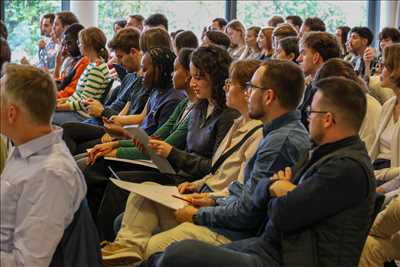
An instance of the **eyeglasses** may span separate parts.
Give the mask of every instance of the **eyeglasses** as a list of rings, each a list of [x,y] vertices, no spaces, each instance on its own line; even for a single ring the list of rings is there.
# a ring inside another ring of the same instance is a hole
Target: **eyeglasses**
[[[230,86],[232,83],[231,79],[227,78],[229,79],[225,79],[225,86]]]
[[[319,111],[313,110],[312,111],[311,106],[308,106],[306,110],[306,116],[309,117],[310,117],[310,116],[312,113],[325,114],[329,112],[330,111]]]
[[[246,82],[246,86],[245,89],[249,92],[250,92],[254,89],[259,89],[264,90],[266,89],[255,85],[250,82]]]

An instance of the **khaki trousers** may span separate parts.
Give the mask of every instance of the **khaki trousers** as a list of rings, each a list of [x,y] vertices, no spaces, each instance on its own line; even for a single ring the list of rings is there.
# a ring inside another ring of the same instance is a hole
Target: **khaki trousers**
[[[379,214],[376,219],[368,237],[361,256],[359,267],[381,267],[386,262],[393,260],[400,260],[400,196],[396,196],[389,204],[386,209]]]
[[[206,227],[194,225],[193,223],[184,223],[179,225],[175,218],[174,211],[159,204],[138,195],[131,193],[128,199],[120,231],[118,233],[115,242],[131,249],[142,259],[146,259],[156,252],[164,251],[172,242],[188,239],[194,239],[203,241],[213,245],[221,245],[229,243],[230,240],[210,230]],[[154,236],[155,231],[162,231]]]

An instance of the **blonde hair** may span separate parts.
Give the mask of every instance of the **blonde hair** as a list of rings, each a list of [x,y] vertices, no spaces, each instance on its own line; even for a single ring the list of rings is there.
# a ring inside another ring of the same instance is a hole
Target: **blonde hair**
[[[94,50],[99,56],[105,60],[108,60],[108,52],[106,48],[107,39],[103,31],[100,29],[96,27],[91,27],[84,29],[79,32],[79,39],[83,46],[88,47]]]
[[[19,65],[6,63],[3,67],[2,74],[3,72],[6,78],[5,82],[4,95],[2,95],[2,101],[6,103],[10,100],[15,101],[23,106],[28,112],[32,120],[37,123],[44,124],[50,123],[56,106],[56,87],[54,82],[50,75],[44,71],[35,67],[28,65]]]
[[[241,36],[243,40],[244,41],[246,33],[246,29],[244,25],[238,20],[232,20],[226,25],[225,30],[226,35],[227,33],[228,28],[230,28],[241,33]],[[232,44],[232,42],[231,41],[231,46],[236,46]]]

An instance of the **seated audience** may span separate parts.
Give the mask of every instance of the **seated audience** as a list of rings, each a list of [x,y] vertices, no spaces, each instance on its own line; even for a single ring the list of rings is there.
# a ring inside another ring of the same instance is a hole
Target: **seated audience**
[[[103,96],[104,92],[110,81],[109,73],[107,65],[105,61],[108,57],[108,53],[105,46],[106,44],[106,36],[99,28],[93,27],[89,27],[79,32],[79,48],[83,56],[86,56],[90,62],[81,76],[77,85],[76,90],[70,97],[62,98],[58,98],[57,103],[56,112],[53,119],[53,123],[57,125],[62,125],[63,123],[72,121],[79,122],[91,117],[86,107],[86,100],[90,101],[91,99],[100,100]]]
[[[143,16],[139,14],[135,14],[133,15],[129,15],[127,18],[127,22],[126,27],[133,27],[137,28],[140,32],[142,32],[144,27],[144,20],[145,20]]]
[[[71,70],[67,74],[63,75],[57,85],[58,92],[57,93],[57,98],[63,98],[71,96],[75,91],[80,78],[89,63],[88,57],[82,55],[79,48],[77,43],[78,41],[79,32],[85,28],[81,24],[75,23],[68,27],[64,33],[63,44],[68,54],[73,60],[73,66]]]
[[[165,15],[158,13],[156,13],[149,16],[149,17],[144,20],[144,24],[143,31],[145,31],[151,28],[161,28],[168,32],[168,20],[165,16]]]
[[[337,41],[340,47],[341,53],[341,58],[345,58],[348,54],[348,52],[346,48],[346,44],[348,40],[348,36],[350,31],[350,28],[347,26],[340,26],[336,28],[336,32],[335,33]]]
[[[369,28],[365,27],[353,27],[350,32],[350,36],[348,41],[349,43],[350,51],[356,56],[352,59],[352,63],[357,74],[361,77],[367,80],[370,77],[372,64],[374,64],[375,56],[373,48],[370,46],[373,40],[374,36],[372,32]]]
[[[259,61],[250,60],[248,61],[239,61],[230,66],[230,76],[224,88],[226,92],[227,102],[228,107],[240,110],[242,116],[236,120],[221,142],[213,156],[212,160],[197,158],[191,154],[186,158],[192,162],[198,161],[199,163],[195,165],[188,163],[193,165],[193,173],[199,171],[204,172],[198,168],[212,168],[211,172],[200,179],[193,182],[185,182],[178,186],[183,193],[196,192],[218,192],[226,189],[230,182],[237,180],[243,184],[244,167],[249,158],[253,155],[259,141],[262,137],[261,125],[260,121],[250,120],[247,113],[247,105],[245,97],[245,84],[250,78],[259,64]],[[116,186],[111,183],[102,202],[105,203],[105,198],[111,202],[115,199],[123,200],[117,206],[125,207],[127,195],[123,190],[115,190]],[[114,212],[113,219],[120,213],[115,213],[115,204],[112,206],[108,203],[108,210],[104,210],[107,204],[103,204],[99,214],[104,213],[103,218],[105,218],[106,213],[110,218],[110,213]],[[120,173],[120,177],[125,180],[127,177],[126,173]],[[104,229],[104,232],[111,232],[112,226],[108,229]],[[114,235],[107,235],[112,237],[107,240],[114,240]],[[171,145],[171,140],[164,140]],[[121,198],[121,194],[126,196],[125,198]],[[159,181],[163,183],[166,181]]]
[[[324,32],[326,31],[326,27],[325,24],[320,18],[316,17],[310,17],[306,18],[301,27],[299,33],[298,37],[301,38],[304,34],[304,33],[312,31],[320,32]]]
[[[86,152],[86,149],[90,148],[97,144],[101,143],[101,139],[106,132],[103,126],[102,118],[110,119],[112,116],[121,114],[126,109],[128,109],[127,114],[137,114],[141,112],[146,104],[150,91],[142,88],[142,78],[137,74],[140,70],[141,54],[139,46],[139,38],[140,34],[137,29],[129,27],[122,30],[115,35],[108,45],[115,52],[118,62],[127,72],[122,81],[120,86],[114,89],[112,96],[106,101],[104,105],[98,100],[90,100],[87,106],[88,112],[93,117],[80,123],[76,122],[65,123],[61,126],[64,128],[64,139],[72,154],[74,155]]]
[[[261,54],[260,55],[257,59],[261,60],[266,61],[270,60],[273,54],[272,34],[274,28],[270,27],[265,27],[267,28],[262,28],[259,33],[257,40],[259,46],[261,50]]]
[[[375,188],[373,171],[365,146],[357,136],[366,110],[366,98],[359,85],[350,80],[335,77],[321,80],[314,86],[318,88],[309,111],[310,121],[310,134],[313,141],[318,145],[312,152],[300,170],[284,169],[274,175],[273,179],[264,179],[259,182],[252,197],[253,204],[260,210],[267,210],[269,217],[264,232],[260,236],[234,242],[223,247],[217,247],[198,241],[188,240],[176,243],[167,248],[165,252],[153,255],[147,262],[142,263],[140,267],[157,266],[172,266],[176,267],[191,266],[207,266],[211,267],[224,266],[269,266],[273,267],[286,266],[357,266],[363,245],[367,236],[374,204],[373,199]],[[237,216],[231,222],[237,224]],[[198,222],[196,215],[193,221]]]
[[[300,29],[302,25],[303,21],[300,16],[294,15],[290,15],[288,16],[287,16],[285,20],[286,20],[286,23],[288,23],[292,25],[296,30],[298,32],[300,32]]]
[[[272,34],[273,43],[273,47],[275,50],[280,39],[287,37],[297,37],[298,33],[294,27],[290,24],[288,23],[282,23],[276,27],[273,31]]]
[[[295,62],[296,63],[299,56],[299,46],[297,37],[287,37],[279,40],[273,56],[274,59],[286,60]]]
[[[381,111],[382,108],[380,104],[375,98],[368,94],[366,84],[362,79],[357,76],[353,69],[353,66],[348,62],[339,58],[332,58],[327,61],[321,66],[316,75],[314,81],[334,76],[337,76],[349,79],[354,81],[360,85],[366,95],[367,101],[367,108],[366,115],[360,128],[359,134],[360,138],[365,144],[368,152],[370,150],[373,143],[376,137],[377,130]]]
[[[225,32],[225,27],[227,26],[228,22],[223,18],[217,18],[213,19],[210,29],[211,30],[216,31]]]
[[[315,88],[312,87],[311,83],[314,78],[317,71],[322,65],[326,61],[331,58],[338,58],[340,55],[340,49],[336,39],[334,35],[324,32],[309,32],[304,35],[300,41],[300,54],[297,60],[302,68],[305,76],[309,76],[309,80],[305,90],[304,96],[302,102],[298,108],[301,111],[303,124],[308,128],[308,123],[307,108],[311,105],[313,97],[315,93]]]
[[[224,50],[228,50],[231,42],[229,36],[223,32],[219,31],[211,30],[205,33],[203,37],[201,46],[215,45],[220,47],[224,49]]]
[[[239,59],[242,54],[245,50],[246,46],[245,45],[245,40],[246,30],[243,24],[238,20],[231,20],[227,25],[225,29],[225,33],[227,34],[230,39],[230,47],[228,51],[233,60],[235,60]]]
[[[243,119],[247,117],[261,120],[264,124],[264,137],[253,156],[248,159],[245,170],[241,164],[240,169],[243,174],[243,184],[236,182],[229,187],[231,195],[221,199],[216,207],[203,207],[199,209],[190,206],[177,210],[175,214],[168,210],[133,194],[129,198],[121,229],[116,240],[102,249],[103,259],[106,263],[117,262],[129,258],[134,262],[146,258],[157,251],[161,251],[174,241],[186,239],[197,239],[216,245],[222,245],[249,235],[255,235],[265,218],[264,212],[254,213],[251,198],[253,189],[259,181],[269,180],[273,173],[285,166],[292,166],[295,160],[308,150],[308,136],[300,121],[300,116],[295,110],[304,87],[304,78],[300,68],[293,63],[278,61],[270,61],[263,64],[254,74],[248,86],[249,104],[247,112],[244,105],[241,109]],[[200,203],[209,203],[213,206],[217,204],[214,200],[207,197],[191,199]],[[183,192],[199,189],[197,185],[190,190],[191,184],[181,184],[179,190]],[[228,102],[236,107],[230,94],[235,89],[230,87],[228,94]],[[164,232],[152,236],[153,231],[159,225]],[[143,227],[143,222],[151,219],[154,215],[154,222]],[[239,60],[233,67],[241,65]],[[246,99],[242,94],[241,101]],[[289,69],[291,76],[287,75]],[[146,204],[138,206],[138,203]]]
[[[377,180],[383,181],[387,181],[392,179],[400,174],[400,61],[398,60],[400,56],[400,43],[385,47],[382,75],[382,86],[391,88],[394,92],[395,96],[391,98],[383,105],[378,128],[376,138],[369,152],[374,164],[375,172]]]
[[[400,260],[400,194],[395,198],[394,198],[384,210],[378,214],[371,229],[363,250],[358,267],[379,267],[384,266],[385,263],[393,260]]]
[[[113,26],[113,30],[114,34],[117,34],[121,29],[125,28],[125,27],[127,23],[127,21],[123,19],[124,20],[118,20],[114,22]]]
[[[370,77],[369,82],[369,86],[371,91],[371,95],[375,97],[383,104],[390,98],[394,96],[393,90],[389,88],[381,87],[380,74],[382,70],[383,52],[386,46],[396,43],[400,43],[400,33],[399,29],[386,27],[382,29],[382,30],[379,34],[379,46],[380,54],[377,60],[378,64],[377,63],[377,68],[375,71],[375,75]]]
[[[11,151],[0,179],[1,186],[0,205],[1,214],[0,219],[0,266],[49,266],[58,245],[66,229],[72,221],[86,194],[86,186],[83,175],[62,140],[62,129],[51,126],[51,118],[54,112],[56,104],[55,85],[51,77],[43,71],[31,66],[9,64],[3,67],[4,74],[0,85],[1,103],[0,107],[1,125],[0,132],[12,140],[15,146]],[[88,248],[75,247],[77,251]]]
[[[174,39],[174,51],[176,55],[178,55],[181,49],[184,48],[191,48],[196,49],[198,46],[198,40],[195,34],[191,31],[183,31],[179,33],[178,33]]]
[[[255,59],[259,57],[260,55],[261,50],[258,44],[257,39],[259,33],[261,29],[261,28],[257,26],[254,26],[247,29],[246,36],[245,38],[246,48],[242,54],[239,59]]]
[[[267,22],[267,26],[275,28],[280,24],[285,22],[283,17],[281,16],[272,16]]]

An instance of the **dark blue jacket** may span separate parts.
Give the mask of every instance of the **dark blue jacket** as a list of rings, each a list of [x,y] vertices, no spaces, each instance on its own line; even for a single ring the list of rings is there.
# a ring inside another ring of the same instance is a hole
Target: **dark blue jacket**
[[[310,148],[308,133],[300,121],[300,114],[297,110],[278,117],[264,126],[264,137],[259,146],[255,154],[250,160],[245,169],[245,183],[243,187],[237,182],[232,184],[229,188],[230,196],[218,201],[219,206],[200,208],[193,220],[195,223],[209,227],[233,240],[253,236],[259,231],[266,216],[266,211],[255,208],[252,199],[253,192],[258,182],[262,180],[268,180],[272,175],[288,166],[293,166],[298,159],[304,155]]]

